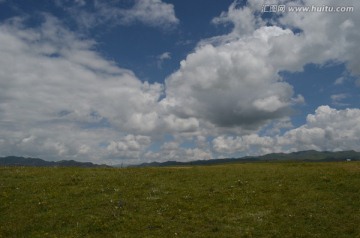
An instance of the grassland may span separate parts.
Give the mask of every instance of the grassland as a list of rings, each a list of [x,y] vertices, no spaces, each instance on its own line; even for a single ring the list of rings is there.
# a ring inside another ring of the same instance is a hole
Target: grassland
[[[50,168],[4,167],[0,168],[0,237],[228,237],[360,237],[360,162],[341,163],[263,163],[189,167],[157,168],[126,168],[122,169],[104,168],[87,169],[73,168]]]

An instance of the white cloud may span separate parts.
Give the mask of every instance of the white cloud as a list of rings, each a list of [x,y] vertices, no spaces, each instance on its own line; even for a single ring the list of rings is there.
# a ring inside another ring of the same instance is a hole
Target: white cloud
[[[234,136],[221,136],[217,137],[212,141],[213,147],[216,152],[224,154],[228,156],[234,154],[241,152],[245,155],[257,155],[269,153],[275,151],[275,145],[272,137],[266,136],[261,137],[256,134],[251,134],[249,135],[232,137]]]
[[[160,70],[162,67],[163,62],[166,60],[170,60],[171,58],[171,53],[169,52],[165,52],[161,54],[157,57],[157,65]]]
[[[311,114],[307,116],[307,124],[298,128],[291,130],[284,134],[282,143],[288,146],[293,147],[292,150],[300,150],[314,148],[321,150],[328,150],[332,151],[337,150],[359,150],[360,146],[359,142],[360,136],[360,109],[350,109],[338,110],[331,108],[328,106],[320,106],[315,112],[315,114]]]
[[[355,42],[360,40],[360,36],[353,26],[360,25],[359,16],[355,13],[343,14],[315,13],[286,13],[271,23],[281,22],[284,28],[272,27],[265,27],[262,21],[256,18],[252,13],[260,11],[264,2],[255,1],[249,1],[247,8],[236,8],[236,4],[232,5],[227,13],[222,13],[220,17],[214,19],[213,23],[223,23],[230,22],[234,24],[234,29],[230,34],[209,39],[202,42],[201,46],[211,43],[221,47],[250,38],[254,43],[254,38],[263,39],[264,44],[252,48],[252,44],[244,43],[249,49],[257,49],[263,52],[262,56],[256,59],[262,59],[270,65],[268,72],[273,75],[282,70],[293,71],[301,71],[304,65],[311,63],[325,64],[329,61],[345,62],[353,75],[359,74],[358,67],[358,49]],[[320,107],[314,115],[308,115],[308,124],[288,131],[282,136],[271,137],[254,134],[239,136],[233,136],[225,135],[216,137],[212,143],[214,150],[219,153],[232,154],[241,151],[246,154],[259,154],[271,152],[303,150],[308,149],[329,150],[352,149],[359,150],[360,144],[354,143],[357,133],[349,135],[349,131],[354,123],[355,118],[350,118],[345,116],[345,111],[337,111],[328,107]],[[278,93],[267,97],[255,99],[253,105],[258,108],[266,109],[270,112],[281,104],[277,99]],[[297,2],[283,1],[284,4],[306,5],[310,6],[320,4],[316,1],[307,1]],[[337,120],[341,127],[334,125],[330,128],[328,124],[335,118],[326,120],[323,115],[341,118]],[[332,96],[333,103],[339,103],[349,95],[340,94]],[[351,1],[346,1],[347,5],[358,6],[359,2]],[[311,122],[315,116],[317,122],[322,121],[321,125],[316,126]],[[299,33],[295,34],[289,29],[300,29]],[[359,109],[348,109],[346,112],[355,112]],[[340,79],[335,82],[340,85],[344,80]],[[339,133],[339,139],[330,136]],[[305,101],[300,95],[298,102]],[[333,26],[341,26],[339,28]]]
[[[233,30],[229,35],[225,35],[212,38],[214,40],[219,40],[223,43],[227,41],[232,41],[238,39],[240,35],[243,36],[247,35],[251,35],[255,30],[265,24],[260,17],[254,15],[254,13],[252,9],[248,7],[241,7],[242,3],[238,1],[235,1],[229,6],[228,11],[221,13],[219,17],[215,17],[212,21],[212,23],[217,25],[222,24],[233,24]]]
[[[169,131],[182,132],[193,132],[198,130],[199,128],[199,121],[195,118],[192,117],[188,118],[180,118],[173,115],[169,115],[164,118],[164,120],[165,124],[169,130]]]
[[[230,6],[228,11],[213,19],[212,23],[219,24],[230,23],[235,26],[230,33],[201,41],[196,49],[181,62],[179,70],[171,75],[166,80],[166,98],[164,102],[174,115],[183,118],[193,117],[201,120],[199,124],[210,123],[216,127],[239,127],[244,129],[256,131],[271,120],[291,115],[291,107],[295,104],[302,103],[306,100],[300,95],[294,97],[292,86],[282,80],[278,73],[282,71],[302,71],[304,66],[311,63],[323,65],[331,61],[346,63],[350,71],[354,74],[358,74],[357,53],[358,49],[356,42],[360,39],[360,35],[352,28],[360,23],[359,15],[354,13],[345,14],[313,13],[295,13],[287,12],[278,18],[267,20],[272,26],[266,26],[266,20],[260,18],[261,5],[259,1],[250,1],[246,7],[240,7],[237,1]],[[315,5],[316,1],[303,1],[296,4]],[[350,0],[349,5],[358,6],[358,2]],[[295,4],[290,1],[282,1],[283,4]],[[293,29],[298,29],[299,33],[294,33]],[[340,32],[335,26],[340,25]]]
[[[172,59],[171,58],[171,56],[170,52],[165,52],[161,54],[158,58],[160,60]]]
[[[322,64],[327,61],[331,60],[343,62],[347,63],[348,68],[352,74],[359,75],[360,73],[358,66],[360,64],[358,55],[360,54],[359,49],[356,45],[360,38],[360,33],[356,28],[360,23],[360,17],[355,10],[354,12],[342,13],[332,13],[326,12],[306,13],[308,12],[293,13],[289,12],[279,19],[279,21],[289,27],[301,29],[302,33],[299,35],[303,38],[300,44],[300,51],[298,51],[301,61],[309,63],[317,63]],[[334,1],[324,1],[320,4],[315,0],[306,0],[301,2],[289,2],[288,4],[296,5],[315,6],[321,5],[334,6],[340,5]],[[360,5],[359,1],[348,0],[340,3],[345,6],[353,6],[356,10]],[[296,42],[288,42],[292,44]]]
[[[131,5],[129,8],[119,7],[117,0],[113,2],[97,1],[86,1],[76,1],[75,5],[71,2],[58,1],[58,5],[70,13],[79,26],[84,29],[89,29],[106,24],[109,25],[129,25],[137,23],[140,23],[148,26],[162,28],[170,28],[175,26],[179,23],[179,19],[176,17],[173,4],[166,3],[159,0],[137,0],[131,1]],[[93,8],[88,6],[93,4]]]
[[[152,113],[151,107],[155,105],[161,91],[161,85],[152,85],[140,82],[131,71],[118,68],[114,63],[105,60],[91,50],[92,44],[76,40],[74,35],[62,29],[60,40],[52,29],[59,29],[54,19],[49,18],[40,31],[26,31],[27,35],[32,32],[34,39],[21,39],[23,31],[2,26],[0,39],[2,43],[1,52],[4,57],[1,61],[2,68],[1,72],[3,96],[8,98],[1,108],[7,112],[5,120],[19,120],[19,115],[22,115],[20,120],[30,121],[35,118],[50,122],[54,120],[75,120],[90,122],[96,119],[107,119],[111,123],[120,127],[129,121],[133,122],[132,118],[135,112],[140,109],[144,117]],[[148,124],[141,122],[143,127]],[[48,49],[42,46],[49,45]],[[147,120],[149,127],[151,121]],[[13,45],[13,50],[8,46]],[[51,57],[54,53],[57,57]],[[128,104],[133,105],[129,109]]]
[[[151,138],[147,136],[135,135],[131,135],[131,134],[122,138],[121,140],[117,141],[111,141],[107,147],[108,148],[106,148],[112,157],[118,157],[122,159],[123,161],[127,159],[129,160],[138,159],[142,157],[141,155],[144,153],[145,149],[149,146],[151,142]]]
[[[182,62],[179,70],[166,79],[166,104],[174,114],[180,117],[194,117],[221,127],[229,127],[238,126],[257,129],[271,119],[282,117],[289,114],[291,105],[295,102],[292,87],[287,83],[280,80],[277,69],[273,64],[268,53],[272,48],[271,40],[289,32],[276,27],[272,27],[272,32],[267,28],[260,28],[251,35],[228,43],[215,46],[208,44],[200,46]]]
[[[209,159],[218,156],[232,155],[240,151],[246,154],[258,154],[309,149],[328,150],[360,149],[359,109],[336,110],[327,106],[321,106],[312,114],[308,115],[306,124],[293,129],[289,120],[294,105],[304,103],[305,99],[300,95],[294,95],[293,87],[282,79],[278,72],[285,71],[301,71],[306,64],[313,63],[323,65],[330,61],[344,62],[352,75],[359,75],[359,31],[353,28],[360,23],[358,14],[290,13],[269,20],[270,26],[259,15],[263,1],[248,1],[248,6],[239,8],[235,2],[228,10],[212,21],[216,24],[234,24],[234,29],[228,34],[202,40],[194,50],[180,64],[180,68],[166,79],[165,84],[141,82],[132,71],[121,68],[95,51],[96,45],[94,41],[84,39],[64,28],[56,18],[46,15],[43,24],[31,29],[23,26],[21,18],[15,18],[0,25],[0,145],[1,155],[16,155],[41,157],[47,159],[75,159],[101,162],[117,158],[130,163],[139,163],[145,160],[176,160]],[[95,15],[84,9],[78,13],[78,20],[82,18],[88,27],[116,20],[118,24],[131,24],[138,22],[156,27],[172,27],[180,22],[175,16],[173,5],[156,0],[139,0],[128,9],[112,8],[111,3],[95,2]],[[331,96],[333,103],[340,103],[348,96],[341,94]],[[166,51],[157,60],[166,60],[172,56]],[[160,141],[159,150],[153,150],[152,145]],[[89,2],[77,1],[79,9]],[[164,135],[172,135],[173,140],[163,140]],[[302,1],[297,4],[316,4],[316,2]],[[359,2],[351,1],[349,5],[359,6]],[[266,130],[266,135],[258,135],[261,129]],[[191,143],[198,148],[189,147],[187,143]],[[336,80],[338,85],[344,80]],[[209,143],[209,136],[214,139]]]
[[[94,42],[81,40],[74,34],[63,28],[55,18],[46,16],[43,24],[37,28],[28,29],[21,25],[21,21],[10,21],[0,26],[0,51],[2,56],[0,60],[0,111],[1,133],[4,137],[0,144],[2,155],[18,153],[24,155],[35,156],[71,158],[80,154],[84,156],[107,156],[98,144],[108,142],[131,133],[147,133],[154,130],[157,126],[157,102],[162,92],[162,86],[140,81],[131,71],[119,68],[115,63],[106,60],[92,50]],[[94,152],[97,148],[101,152]]]
[[[183,148],[179,142],[171,141],[173,142],[168,142],[164,143],[158,152],[150,152],[150,151],[145,154],[145,156],[148,160],[153,161],[165,162],[166,161],[180,161],[184,162],[196,160],[206,160],[213,159],[212,153],[211,152],[209,148]]]
[[[360,33],[355,29],[360,23],[360,16],[355,12],[340,13],[318,12],[286,12],[274,18],[266,20],[261,18],[261,10],[264,3],[262,0],[250,0],[245,7],[239,8],[237,0],[230,6],[227,12],[223,12],[219,17],[214,18],[212,22],[218,24],[223,24],[230,23],[234,25],[233,29],[229,34],[215,37],[203,41],[202,44],[207,43],[223,44],[227,42],[232,42],[250,35],[258,29],[265,28],[269,31],[278,31],[280,34],[276,37],[267,38],[267,43],[271,46],[266,53],[270,56],[274,66],[280,70],[297,71],[301,71],[304,65],[309,63],[324,64],[332,60],[338,62],[345,62],[353,75],[359,75],[360,71],[358,70],[359,50],[356,43],[360,38]],[[287,0],[268,1],[266,4],[285,4],[289,6],[338,6],[339,4],[333,1],[322,1],[321,4],[316,0],[293,1]],[[342,5],[347,6],[360,7],[360,3],[355,0],[345,0]],[[268,24],[281,27],[280,29],[265,27]],[[265,37],[269,36],[264,29],[261,33]],[[300,30],[296,35],[292,31],[293,29]]]
[[[350,109],[338,110],[325,106],[319,106],[314,114],[308,114],[306,124],[294,129],[288,131],[281,135],[271,137],[267,136],[260,136],[256,134],[235,137],[227,136],[220,136],[215,138],[212,142],[214,150],[219,153],[234,154],[241,152],[248,154],[264,154],[274,152],[288,152],[306,150],[312,149],[322,151],[356,150],[360,150],[360,109]]]
[[[179,23],[179,20],[175,17],[174,6],[171,4],[165,3],[160,0],[135,0],[135,4],[132,8],[127,10],[119,11],[120,16],[121,15],[120,19],[123,23],[130,24],[138,21],[151,26],[158,26],[167,27],[175,25]]]
[[[334,85],[339,85],[344,84],[345,80],[346,82],[346,77],[342,76],[342,77],[337,78],[334,83]]]
[[[214,150],[219,153],[225,153],[229,154],[234,153],[241,151],[245,151],[247,148],[247,146],[242,142],[242,138],[240,137],[236,137],[236,138],[229,136],[218,136],[212,141]]]
[[[343,102],[342,101],[347,98],[351,96],[350,95],[345,93],[340,93],[342,94],[335,94],[331,95],[332,104],[339,106],[347,106],[349,105]]]

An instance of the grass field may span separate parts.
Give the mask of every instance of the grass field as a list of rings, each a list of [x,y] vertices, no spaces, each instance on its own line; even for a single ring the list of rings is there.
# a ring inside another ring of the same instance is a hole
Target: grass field
[[[192,167],[154,168],[125,168],[121,169],[109,168],[84,169],[76,168],[46,168],[4,167],[0,168],[0,237],[147,237],[337,237],[360,237],[360,162],[349,162],[347,163],[261,163]]]

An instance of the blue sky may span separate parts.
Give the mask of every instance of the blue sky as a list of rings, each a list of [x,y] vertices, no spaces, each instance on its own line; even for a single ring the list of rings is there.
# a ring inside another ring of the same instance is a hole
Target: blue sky
[[[360,150],[360,111],[359,107],[360,63],[358,44],[360,39],[358,1],[342,0],[342,6],[354,6],[354,12],[305,12],[261,13],[264,4],[280,4],[288,6],[337,6],[338,2],[327,0],[283,1],[267,1],[261,0],[235,1],[199,0],[194,1],[130,0],[97,1],[93,0],[19,1],[1,0],[0,5],[0,111],[0,156],[12,155],[38,157],[51,160],[71,159],[112,164],[131,164],[155,161],[208,159],[304,150]]]

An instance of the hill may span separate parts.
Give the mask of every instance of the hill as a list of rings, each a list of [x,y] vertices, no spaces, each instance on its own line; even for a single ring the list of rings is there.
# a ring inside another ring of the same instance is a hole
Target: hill
[[[0,166],[23,166],[44,167],[106,167],[106,165],[102,165],[94,164],[90,162],[80,162],[72,160],[52,161],[47,161],[37,158],[29,158],[13,156],[8,156],[6,157],[0,157]]]
[[[144,163],[137,165],[131,165],[128,167],[157,167],[174,166],[197,165],[211,165],[233,163],[269,162],[284,161],[313,162],[320,162],[343,161],[349,160],[354,161],[360,160],[360,152],[352,151],[345,151],[333,152],[325,151],[321,152],[313,150],[306,151],[302,151],[290,153],[273,153],[260,156],[249,156],[238,158],[230,158],[206,160],[200,160],[185,162],[172,161]],[[49,161],[37,158],[29,158],[14,156],[8,156],[6,157],[0,157],[0,166],[22,166],[45,167],[109,167],[111,166],[94,164],[90,162],[81,162],[73,160]],[[114,167],[120,167],[119,165]]]
[[[199,160],[187,162],[169,161],[164,162],[160,162],[144,163],[137,166],[142,167],[152,167],[173,166],[196,165],[211,165],[231,163],[238,163],[261,162],[289,161],[308,162],[327,162],[344,161],[348,160],[355,161],[360,160],[360,152],[352,151],[342,151],[336,152],[308,150],[307,151],[303,151],[288,153],[274,153],[268,154],[261,156],[250,156],[238,158],[230,158],[207,160]]]

